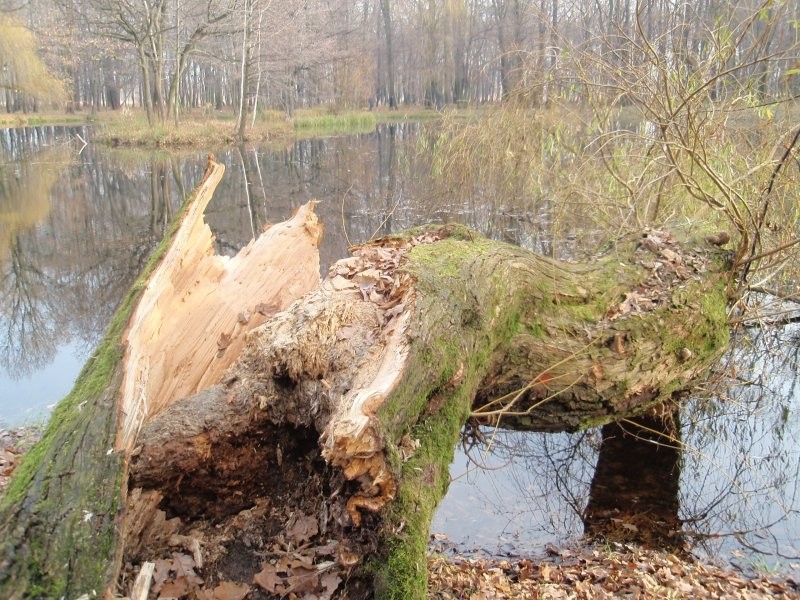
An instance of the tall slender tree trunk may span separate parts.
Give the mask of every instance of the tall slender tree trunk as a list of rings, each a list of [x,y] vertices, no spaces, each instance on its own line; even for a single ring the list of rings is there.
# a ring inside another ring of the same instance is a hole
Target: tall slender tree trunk
[[[257,28],[256,64],[257,72],[256,84],[254,93],[253,102],[251,127],[255,127],[255,124],[257,116],[260,91],[262,79],[262,65],[261,61],[262,43],[262,25],[264,9],[262,8],[259,12],[259,16]]]
[[[180,87],[180,82],[184,68],[184,57],[180,50],[180,15],[181,13],[180,0],[177,0],[176,15],[175,42],[175,53],[177,64],[175,73],[170,87],[170,91],[168,101],[168,113],[171,107],[172,109],[176,128],[179,123]]]
[[[393,29],[392,24],[390,0],[381,0],[381,6],[386,42],[387,76],[387,89],[389,108],[397,108],[397,104],[395,86],[395,62],[393,40]]]
[[[148,124],[152,126],[154,123],[154,114],[151,84],[150,64],[147,55],[145,47],[141,44],[137,46],[139,62],[142,80],[142,102],[145,108]]]
[[[239,103],[236,130],[236,136],[239,141],[243,140],[246,123],[246,103],[245,98],[247,90],[247,81],[249,74],[249,32],[250,28],[249,13],[252,7],[251,0],[245,0],[243,7],[242,39],[240,69]]]
[[[496,19],[498,48],[500,55],[501,96],[505,101],[510,95],[512,86],[511,77],[512,64],[507,45],[506,16],[507,7],[504,1],[500,0],[493,0],[494,13]]]

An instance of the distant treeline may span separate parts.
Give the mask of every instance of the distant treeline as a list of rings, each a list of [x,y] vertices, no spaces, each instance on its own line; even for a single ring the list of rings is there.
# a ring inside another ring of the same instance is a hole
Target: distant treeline
[[[68,99],[57,99],[68,110],[118,109],[125,106],[145,108],[151,120],[164,120],[187,108],[211,111],[227,109],[249,112],[267,106],[291,111],[308,106],[366,107],[411,104],[433,107],[495,102],[523,87],[533,103],[582,98],[587,85],[603,85],[603,70],[641,66],[644,55],[653,50],[673,67],[674,74],[689,81],[700,71],[704,85],[710,81],[719,88],[748,86],[758,101],[797,92],[796,43],[800,1],[721,0],[412,0],[30,0],[0,0],[0,10],[34,33],[39,55],[52,73],[63,82]],[[6,111],[38,111],[41,95],[11,84],[21,75],[5,66],[0,104]],[[609,94],[619,94],[618,77],[608,76]]]

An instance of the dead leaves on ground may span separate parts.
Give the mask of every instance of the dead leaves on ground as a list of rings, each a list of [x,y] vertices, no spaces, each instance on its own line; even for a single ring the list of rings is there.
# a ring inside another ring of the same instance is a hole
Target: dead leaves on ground
[[[328,571],[336,564],[332,561],[315,564],[306,556],[299,555],[294,558],[284,556],[274,564],[265,562],[261,571],[254,576],[253,582],[269,594],[284,596],[294,595],[300,598],[314,598],[320,600],[330,600],[338,588],[342,580],[338,574]]]
[[[32,427],[21,427],[13,430],[0,429],[0,495],[1,497],[14,472],[19,465],[25,452],[40,436],[42,432],[40,428]]]
[[[160,559],[155,561],[155,566],[153,577],[152,591],[156,593],[159,598],[184,598],[192,591],[203,585],[204,581],[195,571],[196,564],[194,558],[186,554],[174,552],[170,559]]]
[[[291,514],[284,531],[286,539],[277,546],[287,548],[279,558],[274,558],[263,563],[262,568],[253,578],[253,583],[268,593],[283,597],[312,598],[316,600],[330,600],[338,588],[342,580],[338,573],[336,558],[340,551],[339,544],[334,541],[321,546],[310,547],[310,542],[319,532],[318,520],[314,515]]]
[[[625,546],[613,552],[589,547],[572,550],[560,550],[556,560],[536,562],[526,559],[516,561],[433,557],[429,559],[429,597],[439,600],[452,599],[487,600],[520,598],[575,599],[593,599],[630,598],[639,599],[674,598],[706,598],[711,599],[734,598],[750,599],[771,598],[800,598],[800,592],[791,580],[780,582],[765,578],[747,579],[715,566],[687,561],[667,553]]]

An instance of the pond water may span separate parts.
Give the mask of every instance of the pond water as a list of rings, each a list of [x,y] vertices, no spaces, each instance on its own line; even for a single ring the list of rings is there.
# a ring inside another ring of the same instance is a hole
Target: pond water
[[[675,420],[674,438],[685,450],[657,473],[642,474],[630,463],[608,460],[619,467],[609,475],[596,469],[604,439],[621,435],[597,429],[577,434],[538,434],[485,430],[466,438],[451,467],[453,482],[432,526],[440,547],[464,553],[541,554],[546,544],[563,545],[583,534],[585,514],[617,514],[604,504],[599,489],[627,490],[628,509],[646,503],[638,515],[654,512],[645,487],[659,489],[667,510],[683,523],[683,536],[698,553],[728,561],[742,569],[763,568],[800,574],[800,403],[796,387],[798,330],[790,328],[744,335],[726,365],[735,365],[740,385],[727,387],[723,398],[693,399]],[[207,153],[174,154],[108,150],[91,143],[91,132],[83,128],[50,127],[0,130],[0,399],[0,427],[46,419],[51,407],[68,392],[82,365],[94,349],[119,302],[143,266],[182,201],[203,174]],[[330,263],[346,255],[347,246],[385,233],[436,220],[459,220],[492,237],[519,244],[538,252],[573,255],[585,236],[578,224],[558,230],[561,243],[555,247],[546,210],[531,212],[493,202],[435,197],[416,145],[415,125],[382,126],[372,134],[297,141],[283,148],[210,149],[228,169],[206,213],[220,253],[233,254],[268,224],[287,219],[297,207],[313,197],[322,201],[317,210],[326,229],[321,252],[323,274]],[[622,453],[647,455],[642,446],[624,447]]]
[[[682,527],[683,539],[698,556],[730,565],[748,574],[760,571],[800,574],[800,406],[797,385],[800,326],[793,325],[776,330],[745,332],[738,341],[729,364],[736,365],[738,384],[727,387],[725,395],[691,399],[680,413],[678,432],[668,442],[661,438],[655,456],[653,440],[629,440],[620,447],[608,449],[620,463],[600,472],[598,459],[604,451],[605,428],[570,434],[546,434],[483,430],[483,439],[470,448],[471,439],[457,451],[451,470],[452,485],[433,522],[433,532],[448,536],[437,546],[462,553],[525,554],[540,552],[545,544],[559,548],[582,535],[599,485],[616,496],[615,517],[623,527],[638,527],[637,516],[665,520],[664,504],[669,503]],[[682,448],[670,462],[670,445]],[[623,430],[634,431],[633,424],[622,424]],[[643,474],[640,461],[647,461]]]

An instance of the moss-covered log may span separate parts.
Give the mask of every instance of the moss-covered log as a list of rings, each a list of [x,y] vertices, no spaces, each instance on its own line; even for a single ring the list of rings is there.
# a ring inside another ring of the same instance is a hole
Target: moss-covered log
[[[211,255],[210,234],[195,218],[185,220],[157,270],[144,276],[123,307],[105,341],[4,499],[0,525],[0,589],[6,597],[54,597],[131,590],[134,578],[157,593],[209,598],[215,589],[259,589],[259,597],[313,594],[321,598],[420,598],[425,596],[425,553],[431,516],[448,483],[448,468],[461,427],[471,414],[491,423],[544,430],[575,429],[642,411],[688,385],[726,347],[724,269],[715,270],[705,256],[684,252],[669,235],[657,232],[625,241],[589,264],[560,263],[477,235],[461,227],[431,227],[357,247],[352,257],[336,263],[322,285],[286,307],[292,298],[317,285],[316,243],[320,230],[309,207],[288,223],[266,232],[269,243],[256,242],[229,264]],[[308,266],[296,272],[264,266],[270,262]],[[222,175],[212,163],[211,177]]]
[[[573,429],[636,413],[673,396],[719,356],[727,342],[723,273],[712,270],[704,257],[685,253],[668,235],[650,231],[644,240],[627,240],[591,265],[561,263],[480,237],[459,227],[434,227],[356,248],[353,257],[336,263],[321,287],[249,334],[243,353],[220,386],[176,403],[141,431],[139,452],[131,464],[131,497],[155,499],[130,508],[140,526],[129,541],[128,561],[136,564],[166,554],[170,536],[196,539],[201,547],[218,549],[208,560],[211,586],[227,580],[253,584],[276,596],[299,590],[331,598],[346,590],[347,597],[416,598],[425,597],[425,552],[432,513],[448,484],[448,468],[461,427],[471,413],[500,424],[548,430]],[[243,523],[240,510],[250,506],[265,507]],[[241,564],[251,565],[251,573],[242,575]]]

